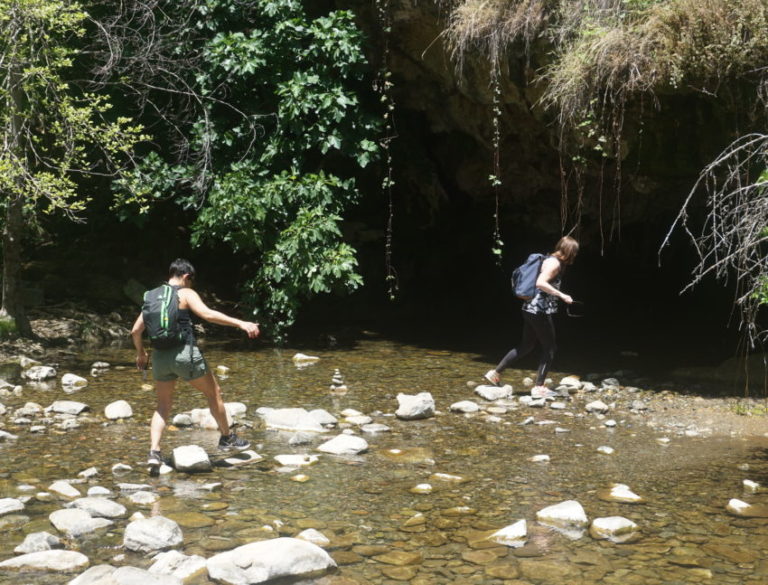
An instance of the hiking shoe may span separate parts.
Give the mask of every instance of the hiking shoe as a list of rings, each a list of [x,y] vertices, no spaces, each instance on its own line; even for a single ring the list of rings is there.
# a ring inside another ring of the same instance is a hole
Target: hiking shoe
[[[242,450],[250,448],[250,442],[237,436],[234,432],[233,432],[228,435],[222,435],[219,440],[218,447],[221,450],[229,450],[231,449]]]
[[[531,391],[531,397],[535,399],[548,398],[554,398],[559,395],[545,386],[534,386]]]
[[[492,385],[497,386],[500,384],[500,375],[496,371],[492,369],[485,373],[483,377],[487,381]]]
[[[164,462],[161,453],[161,451],[157,450],[150,450],[149,455],[146,463],[150,466],[157,467],[161,466]]]

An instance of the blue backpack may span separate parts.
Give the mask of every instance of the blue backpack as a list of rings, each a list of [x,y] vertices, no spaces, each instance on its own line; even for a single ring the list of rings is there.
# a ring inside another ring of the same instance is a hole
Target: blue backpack
[[[546,256],[545,254],[537,253],[533,253],[528,256],[525,262],[514,270],[512,274],[511,282],[514,293],[518,298],[528,301],[532,299],[536,293],[536,282],[541,269],[542,263]]]

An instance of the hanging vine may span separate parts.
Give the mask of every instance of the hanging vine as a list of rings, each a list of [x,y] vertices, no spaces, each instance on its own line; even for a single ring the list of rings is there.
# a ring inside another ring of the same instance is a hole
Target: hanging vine
[[[387,293],[390,300],[395,300],[399,288],[397,273],[392,261],[393,255],[394,212],[393,187],[395,183],[393,177],[393,163],[391,149],[391,143],[396,137],[396,130],[394,120],[395,103],[393,93],[392,73],[388,66],[390,51],[390,39],[392,27],[390,0],[376,0],[376,13],[382,36],[381,64],[374,85],[374,89],[380,96],[380,101],[384,110],[383,117],[383,133],[379,142],[382,149],[385,168],[381,186],[382,190],[387,202],[387,216],[385,238],[385,278],[387,285]]]

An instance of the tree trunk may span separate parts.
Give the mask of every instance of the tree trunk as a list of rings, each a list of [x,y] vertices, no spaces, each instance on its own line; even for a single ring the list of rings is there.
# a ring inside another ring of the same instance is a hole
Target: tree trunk
[[[22,251],[22,236],[24,232],[23,203],[19,197],[14,197],[7,202],[5,223],[3,231],[3,243],[2,258],[3,262],[2,299],[2,306],[0,310],[0,318],[4,317],[13,319],[18,334],[24,337],[32,337],[32,329],[24,308],[20,278]]]

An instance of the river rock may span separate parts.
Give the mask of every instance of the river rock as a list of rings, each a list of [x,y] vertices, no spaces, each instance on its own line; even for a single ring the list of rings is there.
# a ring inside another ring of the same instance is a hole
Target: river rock
[[[193,424],[207,430],[218,430],[218,425],[209,408],[205,408],[201,409],[194,409],[189,412]],[[225,410],[228,425],[232,426],[233,420],[229,412]]]
[[[188,427],[193,425],[194,423],[190,414],[186,413],[179,413],[174,416],[172,420],[172,425],[179,427]]]
[[[92,583],[92,585],[183,585],[183,580],[175,576],[163,574],[155,574],[140,568],[128,566],[124,566],[114,570],[104,581],[100,580]]]
[[[217,466],[227,467],[240,466],[257,462],[263,460],[263,457],[254,451],[249,449],[250,450],[244,450],[226,457],[223,461],[217,462]]]
[[[569,538],[574,539],[580,538],[583,534],[584,530],[588,524],[588,519],[584,510],[580,503],[574,500],[568,500],[552,506],[539,510],[536,514],[537,521],[544,525],[554,528],[565,535]]]
[[[116,567],[109,565],[97,565],[92,567],[91,567],[74,579],[70,581],[67,585],[117,585],[110,578]]]
[[[19,500],[15,498],[2,498],[0,501],[0,516],[13,513],[22,511],[25,507],[23,503]]]
[[[473,413],[479,411],[479,407],[477,403],[469,400],[465,400],[454,403],[449,406],[450,410],[456,412],[469,413]]]
[[[358,415],[354,416],[345,418],[345,422],[358,426],[361,426],[369,424],[373,422],[372,416],[364,415]]]
[[[314,356],[301,353],[296,353],[292,358],[293,362],[298,365],[306,365],[317,362],[321,359],[317,356]]]
[[[78,477],[86,479],[91,479],[97,476],[99,472],[98,468],[92,466],[78,473]]]
[[[228,366],[222,365],[217,365],[215,369],[216,374],[221,377],[228,376],[230,372],[230,368]]]
[[[56,481],[48,487],[48,491],[60,496],[67,498],[78,498],[82,496],[79,490],[66,481],[59,480]]]
[[[334,560],[321,548],[314,544],[299,539],[283,537],[259,542],[254,542],[214,556],[208,559],[207,566],[210,578],[228,585],[253,585],[284,577],[295,577],[327,571],[336,567]]]
[[[596,539],[606,539],[612,542],[616,543],[635,542],[640,536],[637,524],[626,518],[618,516],[611,517],[595,518],[592,522],[589,529],[590,535]]]
[[[582,388],[582,383],[580,379],[576,376],[566,376],[559,381],[559,386],[567,388],[569,392],[573,392],[577,391]]]
[[[131,492],[126,496],[129,501],[135,504],[142,506],[148,506],[153,504],[159,500],[159,496],[152,492],[141,490],[137,491]]]
[[[612,483],[607,490],[599,490],[597,494],[599,498],[605,501],[635,504],[640,504],[645,503],[645,500],[641,497],[633,492],[627,485],[619,483]]]
[[[150,573],[155,574],[169,575],[185,582],[200,576],[204,575],[207,571],[206,565],[207,561],[204,557],[197,555],[185,555],[180,552],[173,550],[158,554],[154,558],[154,563],[148,569]]]
[[[367,441],[361,437],[352,435],[341,434],[322,444],[317,447],[318,451],[339,455],[352,455],[367,451],[368,447]]]
[[[526,543],[527,535],[527,523],[525,519],[521,519],[515,523],[505,527],[495,532],[488,537],[490,541],[510,547],[517,548],[522,546]]]
[[[87,497],[78,499],[66,505],[69,508],[75,508],[86,511],[89,515],[95,518],[119,518],[124,517],[127,513],[127,509],[122,505],[109,499],[97,497]]]
[[[744,493],[749,494],[756,494],[765,491],[760,484],[756,482],[751,480],[745,479],[742,483]]]
[[[391,430],[389,426],[379,423],[372,423],[361,426],[360,430],[365,433],[373,434],[385,432],[389,432]]]
[[[120,400],[113,402],[106,406],[104,411],[105,417],[111,420],[123,419],[124,418],[129,418],[133,416],[133,412],[132,408],[128,402],[124,400]]]
[[[32,417],[42,413],[43,412],[43,408],[40,404],[32,402],[27,402],[24,406],[18,409],[14,412],[14,416],[21,417]]]
[[[23,554],[55,549],[63,548],[63,545],[58,537],[47,532],[43,531],[28,534],[22,543],[15,547],[14,552],[18,554]]]
[[[585,407],[586,412],[604,414],[610,410],[609,406],[600,400],[589,402]]]
[[[395,413],[398,418],[405,420],[412,420],[428,418],[434,416],[435,410],[435,403],[431,394],[427,392],[422,392],[415,395],[408,395],[400,392],[397,396],[399,407]]]
[[[303,454],[285,454],[275,456],[274,459],[283,466],[290,467],[308,466],[316,463],[319,459],[317,455]]]
[[[609,446],[599,446],[596,450],[598,453],[606,455],[611,455],[615,453],[615,449]]]
[[[326,427],[332,427],[338,425],[338,420],[332,415],[324,409],[314,409],[309,411],[309,415],[315,419],[318,423]]]
[[[330,539],[317,530],[312,528],[310,528],[303,531],[296,536],[296,538],[306,541],[321,547],[327,546],[331,543]]]
[[[22,377],[28,380],[37,382],[53,378],[54,378],[58,375],[54,367],[39,365],[35,365],[21,373]]]
[[[73,537],[77,537],[82,536],[112,525],[113,521],[103,518],[94,518],[84,510],[76,509],[64,509],[54,511],[49,515],[49,519],[56,529],[68,536]]]
[[[510,397],[513,393],[513,387],[510,385],[505,385],[501,387],[488,385],[479,385],[475,387],[474,392],[482,398],[488,401],[494,401]]]
[[[125,530],[123,542],[126,549],[141,552],[150,552],[167,549],[179,545],[184,541],[181,529],[177,523],[162,516],[154,516],[154,517],[137,520],[130,523]]]
[[[75,551],[63,550],[45,550],[43,551],[33,552],[9,559],[0,563],[0,569],[32,570],[37,571],[51,571],[70,572],[80,570],[88,566],[89,562],[88,557],[81,553]]]
[[[177,471],[194,472],[203,472],[212,470],[212,464],[205,450],[201,447],[197,445],[187,445],[174,448],[172,455],[174,466]]]
[[[18,436],[3,430],[0,430],[0,441],[10,440],[14,440],[18,439]]]
[[[282,430],[315,432],[320,433],[328,431],[316,418],[303,408],[283,408],[281,409],[259,409],[261,415],[267,428]]]
[[[113,493],[109,489],[102,486],[93,486],[88,488],[87,492],[87,496],[92,497],[112,497]]]
[[[72,373],[67,373],[62,376],[61,381],[62,386],[67,386],[84,387],[88,384],[88,380],[80,376],[76,375]]]
[[[88,405],[77,401],[61,400],[52,403],[46,410],[52,412],[60,414],[75,415],[81,414],[83,412],[90,409]]]
[[[768,506],[764,505],[753,505],[738,499],[731,499],[726,506],[726,510],[733,515],[743,517],[768,518]]]

